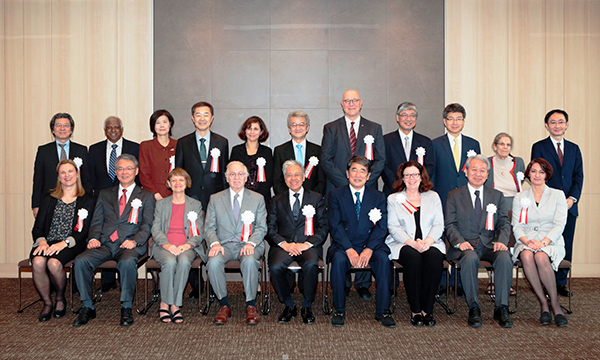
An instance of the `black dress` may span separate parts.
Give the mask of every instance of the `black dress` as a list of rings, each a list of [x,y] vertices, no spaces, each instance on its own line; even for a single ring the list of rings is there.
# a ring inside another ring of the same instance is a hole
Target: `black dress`
[[[261,194],[265,200],[265,204],[267,204],[271,198],[271,191],[273,171],[273,161],[272,152],[270,148],[261,144],[260,143],[256,154],[252,155],[247,154],[245,142],[233,147],[231,152],[230,161],[240,161],[246,166],[250,175],[245,185],[245,187]],[[257,182],[258,168],[256,162],[259,157],[265,158],[266,163],[264,168],[265,174],[265,182]]]

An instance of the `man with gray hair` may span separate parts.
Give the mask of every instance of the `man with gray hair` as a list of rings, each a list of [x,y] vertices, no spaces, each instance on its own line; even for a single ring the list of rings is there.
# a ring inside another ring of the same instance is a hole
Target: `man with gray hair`
[[[305,174],[304,189],[314,191],[321,194],[323,193],[325,180],[323,171],[321,171],[320,159],[321,157],[321,146],[308,141],[306,138],[310,128],[310,119],[308,113],[298,110],[289,113],[287,120],[288,130],[291,136],[291,140],[278,146],[274,150],[274,157],[273,190],[276,195],[284,193],[288,190],[282,168],[283,163],[287,160],[296,160],[301,164]]]
[[[508,244],[511,228],[508,215],[504,210],[504,197],[501,191],[484,186],[491,166],[489,160],[484,156],[480,154],[467,158],[466,169],[467,185],[458,188],[448,193],[445,211],[445,228],[446,238],[450,245],[447,256],[448,261],[458,260],[461,270],[460,274],[469,310],[468,324],[476,329],[482,325],[481,314],[478,301],[478,270],[481,259],[492,263],[495,273],[495,296],[496,307],[494,313],[494,318],[501,327],[508,328],[512,327],[512,321],[508,314],[508,304],[512,275],[513,264],[508,248]]]

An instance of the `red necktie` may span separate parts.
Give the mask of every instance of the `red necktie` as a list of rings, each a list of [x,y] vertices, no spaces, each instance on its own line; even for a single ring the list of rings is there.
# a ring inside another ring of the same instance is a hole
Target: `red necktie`
[[[561,143],[557,143],[557,151],[559,159],[561,166],[563,166],[564,155],[560,147]]]
[[[119,201],[119,217],[121,216],[123,212],[126,205],[127,198],[126,195],[127,190],[125,189],[123,189],[123,193],[120,198]],[[118,239],[118,235],[116,229],[113,234],[111,234],[110,238],[113,242],[117,240]]]
[[[356,134],[354,128],[354,122],[351,122],[350,135],[350,142],[352,154],[354,157],[356,145]]]

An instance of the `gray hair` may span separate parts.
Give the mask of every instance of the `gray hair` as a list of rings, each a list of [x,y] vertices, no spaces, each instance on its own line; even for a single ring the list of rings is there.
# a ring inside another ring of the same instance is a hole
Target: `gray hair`
[[[418,118],[418,110],[415,104],[414,104],[410,102],[402,102],[398,107],[396,113],[398,115],[403,111],[408,110],[414,110]]]
[[[136,157],[130,154],[124,153],[122,153],[117,159],[117,164],[120,159],[125,160],[132,161],[137,169],[139,165],[138,160]]]
[[[283,163],[282,167],[282,171],[285,177],[286,172],[288,167],[293,166],[299,166],[302,170],[303,168],[303,166],[299,161],[295,160],[287,160]],[[302,171],[303,175],[304,178],[304,171]]]
[[[504,137],[508,137],[510,140],[512,145],[513,140],[512,136],[507,133],[503,132],[499,132],[495,137],[493,141],[493,145],[497,145],[499,143],[500,139]],[[493,150],[493,147],[492,148]]]
[[[104,120],[104,124],[103,128],[106,129],[106,126],[109,121],[114,119],[118,120],[119,123],[121,128],[123,128],[123,124],[122,120],[119,117],[112,115],[110,116],[109,116]]]
[[[249,173],[246,166],[241,162],[239,161],[232,161],[228,163],[226,167],[225,176],[228,177],[230,172],[230,167],[232,164],[236,164],[241,165],[244,169],[244,170],[246,177],[249,177]]]
[[[469,169],[470,164],[472,160],[476,159],[481,161],[485,163],[487,167],[487,171],[489,172],[491,168],[491,164],[488,158],[480,154],[477,154],[477,155],[470,157],[466,160],[466,165],[465,163],[466,169]]]
[[[299,110],[288,113],[287,124],[288,128],[290,128],[290,122],[292,117],[301,117],[305,119],[306,121],[306,125],[309,126],[310,126],[310,119],[307,113],[303,111]]]

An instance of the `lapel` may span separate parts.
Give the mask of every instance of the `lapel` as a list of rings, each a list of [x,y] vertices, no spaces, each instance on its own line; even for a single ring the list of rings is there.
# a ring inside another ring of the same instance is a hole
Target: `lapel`
[[[471,147],[470,142],[463,133],[462,135],[461,133],[462,139],[462,151],[460,165],[460,169],[457,169],[457,172],[461,172],[464,167],[467,159],[467,152],[470,150],[476,150],[472,148]]]
[[[108,140],[104,140],[102,143],[102,147],[100,153],[100,160],[101,160],[99,165],[102,170],[103,175],[109,179],[110,179],[110,177],[108,173],[106,148],[107,146]]]
[[[190,231],[190,222],[187,218],[187,214],[193,209],[190,206],[190,198],[186,196],[185,198],[184,213],[184,231],[186,235],[189,238],[191,236]],[[202,214],[198,214],[198,218],[200,218]],[[197,229],[201,231],[203,229]],[[196,224],[198,224],[197,222],[196,220]]]
[[[392,139],[390,140],[393,140],[387,143],[391,145],[392,149],[390,149],[392,155],[397,155],[400,159],[399,164],[401,164],[409,159],[405,159],[404,147],[402,141],[397,129],[391,134]],[[414,135],[413,137],[413,147],[414,145]]]
[[[363,140],[366,135],[370,135],[374,136],[374,134],[369,134],[369,130],[366,127],[366,119],[362,116],[361,119],[359,129],[357,135],[357,139],[356,146],[355,155],[365,155],[365,145],[364,140]],[[373,153],[375,148],[375,144],[373,144]]]
[[[468,218],[470,219],[474,219],[474,208],[470,193],[467,186],[466,185],[461,189],[460,199],[462,206],[462,208],[466,210],[469,215]],[[460,213],[460,208],[456,211]],[[475,221],[472,221],[473,224],[475,224]]]
[[[450,144],[447,135],[443,135],[442,148],[447,157],[446,161],[450,164],[450,166],[454,168],[458,174],[458,169],[456,169],[456,166],[454,161],[454,157],[452,153],[452,149],[450,148]],[[471,207],[472,209],[472,204]]]
[[[280,201],[279,206],[279,208],[283,210],[284,215],[288,217],[290,222],[291,223],[295,223],[293,216],[292,210],[290,206],[289,199],[289,190],[286,190],[283,194],[279,200]]]
[[[230,189],[228,188],[222,192],[222,196],[220,200],[221,201],[230,222],[233,226],[235,228],[237,227],[237,223],[236,223],[234,218],[232,204],[230,196]],[[242,204],[240,204],[240,216],[241,218],[242,208]],[[218,215],[222,216],[221,214]]]
[[[293,140],[289,140],[291,141],[286,142],[283,147],[283,154],[285,159],[288,160],[293,160],[295,159],[295,155],[294,146]]]
[[[312,143],[308,142],[308,140],[307,139],[306,151],[306,155],[304,160],[305,164],[304,163],[305,168],[308,164],[309,160],[312,156],[314,156],[318,158],[318,146]]]
[[[560,174],[562,173],[562,166],[560,165],[560,161],[558,157],[558,154],[550,137],[548,137],[544,142],[545,149],[547,154],[548,152],[552,158],[553,161],[552,166],[557,168],[553,169],[555,173]],[[566,146],[566,140],[565,142],[565,148]],[[564,153],[564,149],[563,149],[563,155]]]
[[[342,116],[341,118],[337,120],[337,128],[338,126],[337,132],[345,146],[346,150],[348,154],[352,154],[348,130],[346,126],[346,122],[344,117]],[[357,137],[357,147],[358,145],[358,135]]]
[[[129,198],[122,214],[120,218],[123,218],[128,219],[129,214],[131,210],[131,203],[134,199],[139,198],[139,195],[141,192],[139,185],[136,185]],[[117,212],[118,210],[118,201],[117,203]],[[138,215],[138,220],[139,218],[139,213]],[[144,205],[143,203],[142,206]]]
[[[115,215],[115,218],[120,219],[119,212],[119,199],[120,195],[118,192],[119,188],[117,185],[116,187],[112,187],[110,190],[109,199],[107,206],[110,206]]]
[[[548,186],[547,185],[545,186],[539,205],[535,208],[540,209],[544,208],[546,203],[547,203],[550,198],[551,193]],[[535,202],[535,198],[532,191],[531,192],[531,204],[536,205]]]
[[[194,158],[198,165],[200,171],[204,171],[201,165],[201,161],[198,147],[196,143],[196,132],[194,129],[194,131],[190,136],[188,146],[191,146],[190,153],[194,154]],[[211,145],[213,145],[212,136],[211,138]],[[210,155],[210,149],[209,151],[209,157]]]
[[[498,217],[498,215],[501,210],[496,202],[493,201],[493,196],[491,196],[491,191],[488,187],[488,189],[484,189],[484,186],[482,186],[483,192],[483,196],[482,201],[483,199],[482,208],[482,218],[480,222],[480,224],[478,224],[479,228],[485,228],[485,224],[487,219],[487,212],[486,208],[488,204],[492,203],[496,205],[497,209],[495,214],[494,215],[494,222],[495,224]]]

